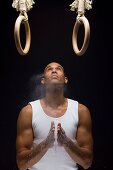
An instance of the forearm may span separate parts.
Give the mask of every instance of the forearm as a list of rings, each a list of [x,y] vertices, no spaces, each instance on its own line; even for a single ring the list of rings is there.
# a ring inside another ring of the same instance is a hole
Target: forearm
[[[39,144],[34,147],[34,148],[30,150],[26,150],[19,153],[17,153],[17,164],[19,169],[21,170],[25,170],[30,167],[34,165],[36,163],[44,156],[48,149],[47,145],[45,140],[43,141]]]
[[[64,143],[64,147],[67,152],[70,156],[76,163],[80,165],[85,169],[89,168],[91,166],[92,160],[92,151],[89,151],[89,150],[85,148],[81,148],[78,144],[72,141],[71,139],[67,138],[67,140],[65,144]]]

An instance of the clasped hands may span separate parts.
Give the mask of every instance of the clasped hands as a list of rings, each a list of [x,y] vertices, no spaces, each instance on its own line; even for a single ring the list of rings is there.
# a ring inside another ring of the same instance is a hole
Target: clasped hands
[[[61,123],[58,123],[57,128],[57,141],[60,146],[61,146],[67,143],[68,141],[68,137],[67,137],[65,132],[61,125]],[[54,145],[55,139],[55,126],[54,122],[51,122],[51,125],[50,130],[47,137],[45,141],[46,141],[46,145],[49,147],[52,147]]]

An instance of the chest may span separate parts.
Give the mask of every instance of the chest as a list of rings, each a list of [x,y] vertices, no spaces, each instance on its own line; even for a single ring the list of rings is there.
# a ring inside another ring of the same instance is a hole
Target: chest
[[[49,116],[56,118],[60,117],[64,115],[67,109],[67,105],[63,106],[61,106],[54,108],[46,106],[42,106],[43,110],[45,113],[46,114]]]

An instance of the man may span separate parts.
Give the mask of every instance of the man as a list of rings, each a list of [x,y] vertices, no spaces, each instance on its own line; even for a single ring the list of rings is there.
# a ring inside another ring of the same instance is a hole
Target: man
[[[91,118],[89,110],[87,107],[73,100],[64,97],[64,87],[66,83],[67,85],[68,80],[65,76],[64,69],[59,63],[53,62],[46,66],[44,73],[44,77],[40,80],[45,89],[45,95],[42,99],[33,101],[23,108],[20,112],[17,123],[17,138],[16,142],[17,154],[17,164],[20,170],[24,170],[28,169],[33,170],[77,170],[79,165],[86,169],[90,167],[92,162],[93,154],[93,144],[91,124]]]

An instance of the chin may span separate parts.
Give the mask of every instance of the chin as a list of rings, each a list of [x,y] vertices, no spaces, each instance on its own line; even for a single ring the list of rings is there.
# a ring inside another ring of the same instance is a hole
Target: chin
[[[59,90],[63,88],[64,86],[64,84],[57,82],[59,81],[53,81],[55,82],[48,83],[46,86],[47,89],[52,90],[54,90],[57,89],[55,90],[59,89]]]

